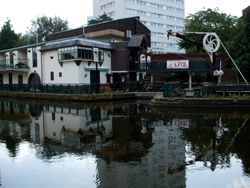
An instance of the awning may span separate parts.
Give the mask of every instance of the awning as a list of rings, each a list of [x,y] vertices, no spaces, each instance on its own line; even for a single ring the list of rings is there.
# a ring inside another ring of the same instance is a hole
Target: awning
[[[94,67],[90,66],[85,66],[85,70],[88,71],[96,71],[96,67],[92,66]],[[98,67],[98,71],[109,71],[109,67]]]

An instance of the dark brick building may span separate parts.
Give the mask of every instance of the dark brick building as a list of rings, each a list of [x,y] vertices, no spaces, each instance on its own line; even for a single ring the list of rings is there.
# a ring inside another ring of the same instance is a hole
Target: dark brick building
[[[132,63],[139,62],[140,60],[141,51],[144,50],[144,51],[151,47],[151,38],[150,31],[145,25],[140,22],[139,17],[130,17],[132,18],[127,18],[109,21],[104,22],[96,24],[61,32],[50,35],[50,40],[57,40],[70,37],[81,36],[86,38],[90,38],[95,40],[99,40],[111,43],[114,47],[112,54],[112,58],[111,67],[112,73],[109,75],[107,75],[108,79],[113,78],[113,82],[136,81],[136,74],[134,71],[130,72],[131,67],[130,65],[132,60]]]
[[[140,22],[139,17],[130,17],[132,18],[127,18],[110,21],[108,21],[96,24],[65,31],[56,33],[50,35],[50,40],[56,40],[64,38],[72,37],[81,35],[87,38],[100,39],[112,39],[122,41],[129,41],[132,35],[136,35],[141,34],[145,36],[147,47],[151,47],[151,38],[150,31],[145,25]]]

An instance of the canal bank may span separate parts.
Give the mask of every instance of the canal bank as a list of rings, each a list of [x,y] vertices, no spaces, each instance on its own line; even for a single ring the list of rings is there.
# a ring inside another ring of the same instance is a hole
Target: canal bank
[[[48,93],[28,92],[4,92],[0,91],[0,97],[11,98],[18,99],[22,99],[43,100],[47,100],[64,101],[85,102],[100,102],[121,100],[140,99],[153,99],[157,94],[157,92],[133,92],[113,93],[93,94],[68,94]]]
[[[151,100],[150,104],[152,107],[173,108],[186,107],[193,108],[191,107],[195,108],[199,107],[200,108],[204,107],[205,108],[209,107],[226,108],[230,107],[231,108],[250,108],[250,101],[249,99],[237,98],[239,99],[231,98],[159,98],[155,97],[154,100]]]
[[[105,102],[112,101],[133,100],[142,99],[150,100],[149,104],[153,107],[163,108],[190,107],[196,108],[198,106],[199,108],[204,107],[212,107],[225,108],[229,107],[238,108],[250,108],[250,99],[241,97],[235,98],[231,98],[227,97],[223,98],[221,97],[215,98],[217,97],[207,98],[191,98],[185,97],[181,98],[175,97],[171,98],[163,97],[161,92],[133,92],[113,93],[93,94],[87,95],[89,94],[65,94],[49,93],[27,92],[0,92],[0,97],[14,99],[20,99],[48,101],[79,102]]]

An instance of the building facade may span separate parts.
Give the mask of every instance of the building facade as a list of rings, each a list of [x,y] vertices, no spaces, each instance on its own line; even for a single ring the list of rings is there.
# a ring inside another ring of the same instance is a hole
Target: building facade
[[[81,37],[75,37],[73,38],[47,42],[31,46],[27,46],[0,51],[0,78],[1,84],[75,84],[105,83],[106,83],[106,74],[111,73],[111,59],[110,54],[113,49],[110,43],[95,41]],[[93,56],[97,54],[96,58]]]
[[[139,16],[142,23],[146,26],[151,30],[151,49],[154,54],[169,53],[185,53],[185,50],[179,50],[179,46],[177,44],[178,39],[174,37],[171,37],[168,39],[166,30],[180,31],[184,30],[185,6],[185,0],[93,0],[93,16],[94,18],[105,13],[113,19],[117,19],[129,17]]]
[[[43,43],[3,50],[0,51],[0,85],[15,84],[45,84],[49,85],[58,84],[101,84],[118,82],[137,81],[138,75],[134,72],[130,72],[131,66],[131,62],[138,65],[140,60],[141,52],[149,47],[151,42],[150,37],[150,31],[145,25],[140,22],[139,17],[131,17],[97,24],[52,34],[49,41]],[[19,89],[24,91],[24,88]]]

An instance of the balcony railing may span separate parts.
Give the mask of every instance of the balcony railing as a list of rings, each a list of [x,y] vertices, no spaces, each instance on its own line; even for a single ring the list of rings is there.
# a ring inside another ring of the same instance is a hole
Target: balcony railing
[[[7,59],[5,60],[0,60],[0,69],[16,69],[29,68],[28,65],[28,61],[30,60],[26,59]]]

